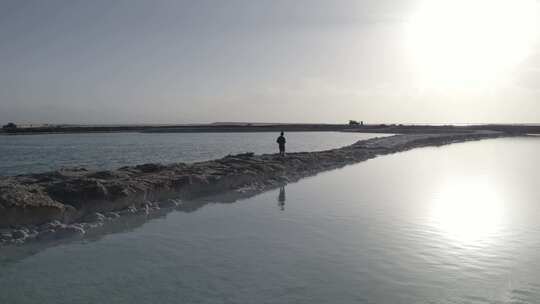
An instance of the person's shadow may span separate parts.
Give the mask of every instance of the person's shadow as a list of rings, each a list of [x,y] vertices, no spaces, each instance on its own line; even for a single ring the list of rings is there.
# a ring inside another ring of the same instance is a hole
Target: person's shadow
[[[278,205],[281,211],[284,211],[285,207],[286,196],[285,191],[285,186],[281,186],[279,192],[278,199],[277,197],[278,202]]]

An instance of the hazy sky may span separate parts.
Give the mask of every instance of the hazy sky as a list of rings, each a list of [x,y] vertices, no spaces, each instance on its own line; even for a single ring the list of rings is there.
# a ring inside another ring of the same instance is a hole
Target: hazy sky
[[[540,122],[540,53],[538,23],[539,2],[534,0],[356,0],[195,0],[191,1],[139,0],[46,0],[0,0],[0,122],[39,123],[180,123],[226,121],[305,122],[345,122],[352,118],[369,122],[441,123],[484,122]]]

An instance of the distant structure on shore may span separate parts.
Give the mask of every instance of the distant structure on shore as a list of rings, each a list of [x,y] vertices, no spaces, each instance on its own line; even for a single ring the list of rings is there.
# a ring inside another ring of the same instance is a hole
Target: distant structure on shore
[[[9,131],[17,129],[17,125],[14,123],[11,122],[7,124],[3,126],[2,125],[2,129],[5,131]]]
[[[357,122],[359,121],[353,120],[349,120],[349,125],[352,126],[362,126],[364,125],[363,121]]]

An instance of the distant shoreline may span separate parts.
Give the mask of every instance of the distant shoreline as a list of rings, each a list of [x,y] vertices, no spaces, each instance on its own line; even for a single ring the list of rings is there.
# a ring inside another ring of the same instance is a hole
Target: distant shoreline
[[[480,130],[488,130],[519,134],[525,134],[529,133],[540,134],[540,125],[515,125],[495,124],[473,125],[414,125],[392,124],[372,124],[360,125],[338,124],[254,124],[246,123],[244,124],[215,124],[193,125],[159,126],[57,126],[31,127],[25,127],[6,130],[0,130],[0,135],[29,135],[52,134],[91,133],[119,133],[128,132],[151,133],[212,133],[275,132],[283,131],[288,132],[342,132],[382,133],[405,134],[461,132],[468,132]]]

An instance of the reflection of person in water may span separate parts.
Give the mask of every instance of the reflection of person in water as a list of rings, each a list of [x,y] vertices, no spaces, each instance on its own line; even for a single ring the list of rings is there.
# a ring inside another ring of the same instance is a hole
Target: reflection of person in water
[[[278,205],[282,211],[284,210],[285,202],[286,201],[285,188],[286,187],[282,186],[281,185],[278,197]]]

